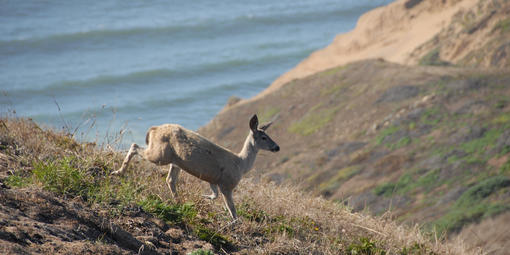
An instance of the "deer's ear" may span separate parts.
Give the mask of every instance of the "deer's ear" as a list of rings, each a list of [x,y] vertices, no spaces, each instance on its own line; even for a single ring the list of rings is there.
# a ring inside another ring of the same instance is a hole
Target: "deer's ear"
[[[267,123],[261,126],[260,129],[264,131],[265,131],[271,126],[273,122],[268,122],[270,123]]]
[[[255,132],[256,130],[257,132],[258,122],[258,118],[256,114],[250,119],[250,129]]]

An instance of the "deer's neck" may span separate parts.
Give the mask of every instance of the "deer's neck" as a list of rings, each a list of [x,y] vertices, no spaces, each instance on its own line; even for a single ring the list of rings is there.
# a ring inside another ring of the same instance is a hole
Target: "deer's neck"
[[[243,174],[247,172],[252,168],[256,158],[257,152],[258,154],[258,149],[255,145],[255,142],[252,135],[252,134],[251,130],[250,133],[246,139],[244,143],[244,145],[241,151],[238,155],[241,160],[241,169]]]

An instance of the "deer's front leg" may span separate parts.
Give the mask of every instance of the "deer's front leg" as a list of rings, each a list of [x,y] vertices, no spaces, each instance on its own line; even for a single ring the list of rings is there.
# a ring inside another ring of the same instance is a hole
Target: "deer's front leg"
[[[168,186],[171,191],[173,197],[175,198],[177,197],[176,184],[179,174],[181,169],[179,167],[172,164],[170,164],[170,168],[166,179],[166,182]]]
[[[212,191],[212,194],[208,195],[203,195],[203,196],[212,200],[216,199],[218,196],[218,186],[215,184],[210,183],[210,187]]]

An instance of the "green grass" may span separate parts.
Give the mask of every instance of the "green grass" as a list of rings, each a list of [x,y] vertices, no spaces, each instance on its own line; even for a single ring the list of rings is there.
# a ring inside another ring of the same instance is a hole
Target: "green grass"
[[[169,223],[184,226],[190,229],[194,236],[198,237],[201,240],[211,243],[215,248],[231,250],[233,246],[232,242],[227,238],[214,230],[207,227],[203,221],[199,220],[197,216],[198,212],[194,205],[191,203],[178,204],[180,203],[170,203],[170,204],[163,202],[158,196],[150,195],[138,202],[138,203],[144,210]]]
[[[381,145],[387,137],[391,136],[401,130],[401,126],[394,125],[384,129],[379,133],[375,139],[375,144],[377,145]],[[395,150],[404,147],[410,144],[412,140],[409,136],[405,135],[404,136],[398,139],[398,141],[392,143],[388,143],[384,144],[388,149]]]
[[[496,124],[506,124],[510,123],[510,113],[504,113],[494,118],[491,122],[491,123]]]
[[[423,114],[420,119],[420,122],[427,125],[431,125],[434,126],[438,124],[441,120],[443,116],[443,113],[439,107],[430,107],[432,108],[428,108]]]
[[[145,211],[153,214],[159,218],[171,223],[176,224],[181,224],[185,221],[191,221],[195,218],[197,214],[197,210],[195,209],[193,204],[189,203],[181,204],[169,204],[165,203],[160,199],[154,195],[151,195],[138,202],[138,203]]]
[[[355,165],[356,166],[351,166],[340,169],[336,174],[336,175],[324,182],[319,185],[319,189],[322,193],[323,192],[331,190],[336,190],[341,184],[343,182],[349,179],[355,175],[361,170],[359,166]]]
[[[386,137],[387,137],[394,134],[395,133],[400,130],[400,127],[396,126],[392,126],[382,130],[378,135],[376,138],[376,145],[381,145]]]
[[[348,64],[341,66],[329,69],[329,70],[324,71],[320,73],[320,75],[329,76],[333,75],[339,72],[340,71],[347,69],[349,66],[349,64]]]
[[[439,48],[435,48],[428,53],[419,60],[419,65],[423,65],[442,66],[446,66],[450,65],[450,63],[445,61],[440,58],[440,52]]]
[[[398,253],[401,255],[406,255],[423,254],[433,255],[437,254],[427,248],[425,245],[418,243],[414,243],[414,244],[408,247],[407,246],[402,248],[402,250]]]
[[[7,183],[5,184],[11,187],[19,187],[17,188],[25,187],[31,184],[31,179],[29,178],[27,178],[17,174],[13,174],[13,175],[8,176],[5,182]]]
[[[210,243],[217,249],[223,249],[232,250],[234,246],[232,242],[226,237],[217,232],[216,231],[206,227],[206,226],[199,224],[193,226],[193,231],[194,235],[198,237],[199,239]]]
[[[510,186],[510,179],[505,176],[493,176],[495,177],[490,177],[484,180],[465,191],[462,195],[456,202],[455,207],[461,207],[465,208],[469,207],[474,206],[480,202],[480,201],[489,196],[499,189]]]
[[[510,205],[497,203],[487,201],[488,197],[502,189],[506,188],[510,186],[510,179],[505,176],[494,176],[486,179],[466,190],[450,209],[449,212],[431,224],[435,228],[438,233],[448,233],[457,232],[461,230],[463,226],[469,223],[478,221],[483,218],[487,218],[498,214],[502,212],[510,210]]]
[[[406,146],[410,144],[411,142],[411,138],[407,136],[400,138],[396,143],[388,145],[389,148],[393,150],[395,150]]]
[[[99,187],[99,183],[96,183],[93,177],[77,166],[83,163],[77,158],[71,156],[53,161],[40,162],[34,163],[33,176],[36,181],[40,182],[44,189],[61,194],[65,196],[70,196],[74,197],[78,196],[83,197],[86,201],[89,196],[93,196],[95,192]]]
[[[412,173],[406,173],[401,176],[396,182],[390,182],[379,185],[375,187],[373,191],[376,195],[381,196],[390,197],[395,194],[401,195],[405,195],[418,190],[429,191],[443,183],[439,179],[439,169],[434,169],[424,173],[420,175],[419,172],[421,171],[416,171]]]
[[[291,124],[287,131],[294,133],[299,134],[303,136],[307,136],[313,134],[331,121],[334,117],[338,109],[336,108],[330,108],[318,110],[319,106],[315,106],[301,119]]]
[[[471,154],[475,153],[476,154],[482,154],[493,146],[499,137],[502,133],[502,131],[498,129],[491,129],[487,131],[486,131],[484,135],[482,137],[472,140],[461,145],[461,147],[466,153]]]
[[[38,184],[46,190],[69,197],[80,197],[89,203],[106,204],[117,204],[117,208],[110,208],[117,213],[126,206],[140,199],[143,195],[143,190],[147,187],[137,184],[134,180],[123,178],[116,183],[112,183],[106,165],[98,162],[98,158],[88,161],[72,156],[67,156],[60,159],[43,161],[33,163],[34,168],[30,177],[23,178],[25,182]],[[104,168],[96,167],[103,164]]]
[[[347,248],[347,254],[352,255],[385,255],[386,251],[382,249],[378,248],[375,242],[369,238],[365,237],[361,237],[358,242],[350,244]]]
[[[385,183],[374,188],[374,193],[379,196],[384,196],[389,197],[395,194],[404,194],[408,192],[410,190],[413,183],[413,177],[408,173],[401,175],[401,177],[395,183],[391,182]]]
[[[423,187],[425,191],[429,191],[433,189],[435,187],[439,186],[441,183],[438,182],[440,178],[439,176],[440,170],[441,169],[433,169],[433,170],[426,172],[424,175],[420,176],[415,184],[418,187]]]
[[[268,122],[271,121],[272,118],[280,112],[280,109],[277,107],[273,106],[269,106],[265,108],[264,109],[264,110],[259,111],[260,113],[258,117],[259,117],[259,122],[262,123]]]
[[[500,172],[500,174],[508,174],[506,175],[510,174],[510,159],[508,160],[501,166],[499,170]]]
[[[188,254],[190,255],[214,255],[214,252],[213,252],[209,250],[208,250],[199,249],[194,251],[190,253]]]
[[[268,215],[263,210],[257,209],[257,207],[248,201],[246,201],[237,206],[237,212],[239,216],[244,218],[250,221],[254,221],[259,223],[262,222],[268,218]]]
[[[508,18],[503,20],[502,20],[495,25],[492,31],[494,31],[499,30],[502,34],[510,31],[510,18]]]

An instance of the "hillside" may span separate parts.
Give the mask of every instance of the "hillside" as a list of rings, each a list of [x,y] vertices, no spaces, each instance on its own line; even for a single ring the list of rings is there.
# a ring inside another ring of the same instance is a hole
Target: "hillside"
[[[278,186],[249,179],[242,180],[234,195],[240,220],[232,224],[221,200],[210,201],[202,197],[203,193],[208,192],[207,185],[186,174],[182,174],[179,185],[180,199],[172,199],[165,181],[165,171],[143,160],[135,160],[123,177],[110,176],[111,171],[120,166],[123,155],[109,148],[115,144],[99,148],[90,143],[79,144],[67,133],[57,132],[40,128],[33,121],[11,117],[0,119],[0,253],[5,254],[226,254],[413,254],[421,253],[434,254],[463,254],[463,244],[446,245],[420,233],[419,229],[399,226],[387,217],[370,217],[363,214],[353,213],[342,205],[306,194],[290,186]]]
[[[509,130],[510,124],[510,74],[508,70],[510,34],[507,27],[510,4],[506,1],[398,1],[390,5],[370,12],[360,19],[358,27],[350,33],[338,36],[329,47],[313,54],[294,69],[284,75],[267,90],[254,98],[246,100],[232,100],[201,132],[221,144],[239,149],[246,131],[237,128],[255,111],[265,120],[277,118],[269,134],[280,144],[282,150],[278,155],[262,154],[257,163],[253,176],[265,182],[297,184],[307,191],[325,198],[345,204],[355,210],[380,215],[390,211],[397,221],[410,225],[419,224],[425,230],[442,232],[452,239],[460,236],[474,251],[480,246],[496,254],[504,254],[510,239],[507,219],[510,214]],[[419,29],[414,26],[441,17],[441,25],[411,47],[404,47],[397,42],[406,42],[407,31]],[[374,45],[356,48],[346,53],[339,45],[351,43],[351,39],[372,41]],[[409,22],[390,22],[408,16]],[[375,55],[365,54],[369,47]],[[374,57],[379,59],[349,61]],[[384,33],[398,29],[401,33]],[[491,231],[477,232],[488,227]],[[380,32],[369,33],[378,27]],[[372,39],[360,35],[374,35]]]
[[[510,2],[501,0],[401,0],[370,12],[361,18],[355,30],[337,37],[330,46],[315,53],[277,80],[265,91],[254,98],[243,100],[233,97],[219,114],[198,132],[233,151],[239,151],[248,130],[248,119],[256,112],[261,122],[275,120],[268,133],[282,147],[279,153],[259,152],[254,169],[247,174],[233,194],[241,221],[232,223],[221,199],[210,201],[201,197],[208,191],[208,185],[184,173],[179,181],[180,199],[172,198],[165,182],[165,170],[136,157],[124,177],[110,176],[111,172],[120,166],[124,153],[115,149],[118,144],[79,143],[74,138],[73,130],[55,131],[14,115],[0,116],[0,254],[414,254],[504,254],[510,247],[509,219],[510,212],[510,72],[508,68],[510,37],[509,20]],[[121,137],[110,140],[119,142]]]

